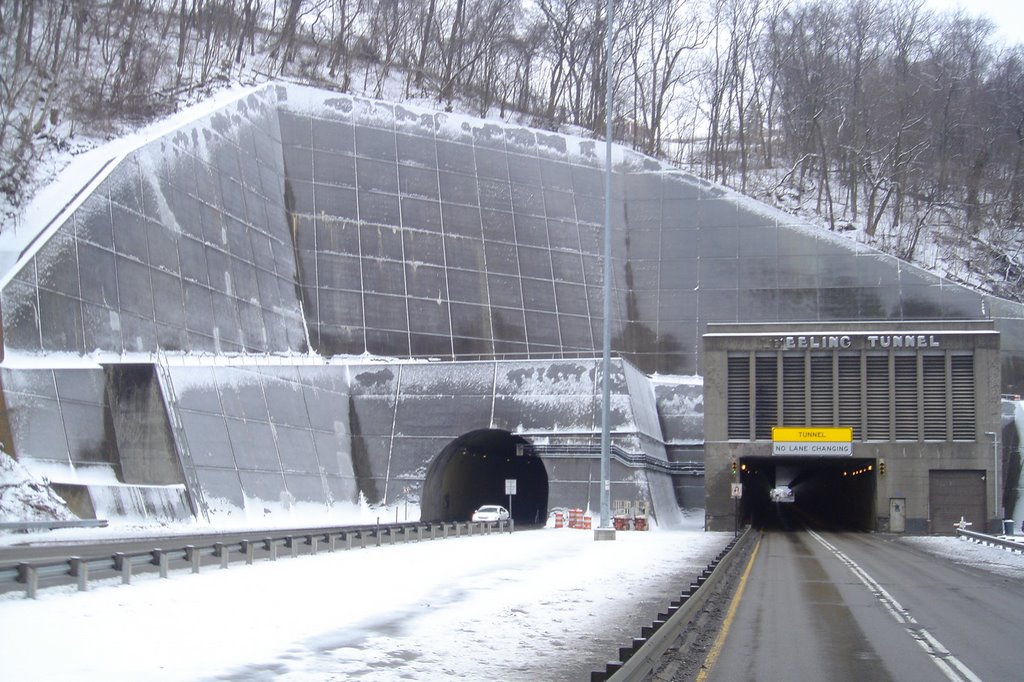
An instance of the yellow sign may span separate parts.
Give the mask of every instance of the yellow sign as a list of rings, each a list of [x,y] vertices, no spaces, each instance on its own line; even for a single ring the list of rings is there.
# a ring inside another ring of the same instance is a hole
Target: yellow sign
[[[783,427],[777,426],[772,428],[772,441],[777,442],[813,442],[848,443],[852,441],[852,427],[820,427],[814,426],[792,427]]]

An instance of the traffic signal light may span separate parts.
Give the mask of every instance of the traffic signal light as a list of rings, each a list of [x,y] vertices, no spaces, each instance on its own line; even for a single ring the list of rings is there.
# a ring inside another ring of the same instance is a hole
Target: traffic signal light
[[[731,471],[733,475],[736,475],[737,471],[737,462],[738,461],[734,460],[731,463]]]
[[[880,476],[885,475],[886,470],[885,459],[880,459],[878,463],[878,472]]]

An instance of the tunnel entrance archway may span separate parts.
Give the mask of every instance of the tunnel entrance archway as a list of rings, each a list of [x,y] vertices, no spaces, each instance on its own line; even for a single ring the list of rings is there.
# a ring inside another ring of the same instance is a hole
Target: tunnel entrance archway
[[[741,520],[759,528],[790,530],[801,529],[868,531],[874,530],[877,463],[875,459],[814,457],[746,457],[739,460],[740,481],[743,485],[743,495],[740,512]],[[770,492],[774,486],[790,486],[794,499],[792,503],[771,501]]]
[[[543,462],[530,451],[528,440],[502,430],[484,429],[468,433],[454,440],[435,457],[427,471],[421,503],[421,521],[465,521],[470,519],[474,510],[483,504],[499,504],[508,508],[509,499],[505,492],[505,479],[516,479],[516,494],[512,496],[511,507],[512,518],[519,523],[543,522],[546,518],[548,495],[548,477]]]

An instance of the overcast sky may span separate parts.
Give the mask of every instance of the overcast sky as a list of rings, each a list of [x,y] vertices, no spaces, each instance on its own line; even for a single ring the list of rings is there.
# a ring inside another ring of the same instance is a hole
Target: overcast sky
[[[970,14],[988,16],[996,26],[996,38],[1007,44],[1015,44],[1024,43],[1024,2],[1020,0],[926,0],[926,5],[937,11],[952,11],[962,7]]]

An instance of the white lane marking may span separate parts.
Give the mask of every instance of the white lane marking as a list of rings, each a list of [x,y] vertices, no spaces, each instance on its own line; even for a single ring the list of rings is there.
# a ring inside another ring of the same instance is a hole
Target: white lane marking
[[[981,682],[979,678],[965,665],[954,656],[936,639],[926,630],[918,625],[917,622],[905,608],[862,568],[837,548],[813,531],[807,531],[811,536],[851,570],[874,595],[899,624],[903,625],[911,636],[931,658],[949,680],[956,682]]]

